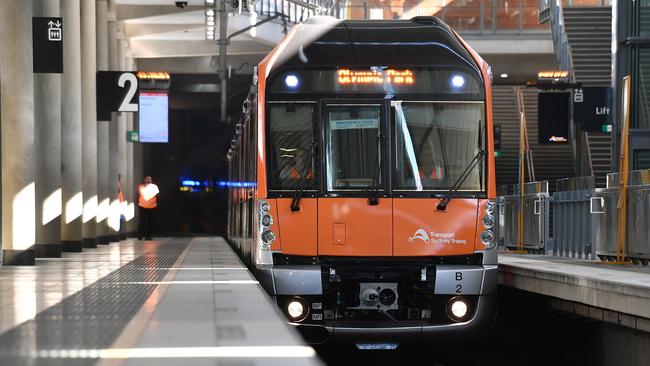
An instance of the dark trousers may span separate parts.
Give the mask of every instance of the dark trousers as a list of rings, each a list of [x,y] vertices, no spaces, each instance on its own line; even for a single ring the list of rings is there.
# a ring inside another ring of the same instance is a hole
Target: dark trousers
[[[139,238],[143,237],[148,238],[152,236],[151,231],[155,209],[149,209],[141,207],[137,207],[139,208],[139,215],[138,236]]]

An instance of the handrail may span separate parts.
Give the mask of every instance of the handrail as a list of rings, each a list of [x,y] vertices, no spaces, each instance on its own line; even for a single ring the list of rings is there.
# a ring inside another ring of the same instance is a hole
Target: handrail
[[[587,164],[586,168],[589,170],[586,172],[579,172],[583,175],[590,175],[588,176],[594,175],[593,163],[591,153],[589,142],[588,134],[586,131],[582,133],[582,140],[581,145],[584,147],[581,149],[583,157],[586,153],[585,159],[580,159],[583,161],[583,165]]]

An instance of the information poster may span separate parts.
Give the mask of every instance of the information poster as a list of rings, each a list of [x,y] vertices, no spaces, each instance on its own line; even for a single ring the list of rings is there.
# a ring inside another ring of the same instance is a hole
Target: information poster
[[[141,92],[139,98],[139,141],[143,143],[168,143],[168,94],[164,92]]]

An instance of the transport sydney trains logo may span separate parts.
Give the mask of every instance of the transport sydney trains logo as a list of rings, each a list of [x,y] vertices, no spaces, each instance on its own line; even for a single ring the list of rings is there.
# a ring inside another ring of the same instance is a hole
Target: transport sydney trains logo
[[[417,239],[425,243],[428,243],[436,245],[461,244],[467,244],[465,239],[455,239],[455,233],[450,233],[428,232],[421,228],[415,231],[413,236],[409,237],[409,243],[414,243]]]

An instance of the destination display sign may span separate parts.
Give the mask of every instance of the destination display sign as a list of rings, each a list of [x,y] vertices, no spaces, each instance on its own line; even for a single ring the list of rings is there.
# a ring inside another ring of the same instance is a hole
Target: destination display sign
[[[402,94],[426,94],[433,98],[453,99],[457,96],[467,100],[484,100],[483,81],[480,74],[474,69],[455,68],[441,69],[401,67],[376,67],[362,68],[342,67],[335,69],[314,70],[310,69],[291,69],[271,77],[266,90],[272,94],[298,94],[302,95],[315,94],[383,94],[390,97]]]
[[[397,70],[393,69],[381,70],[376,69],[368,70],[358,70],[340,69],[337,73],[337,82],[342,85],[353,84],[382,84],[386,83],[391,84],[415,84],[415,74],[410,70]]]

